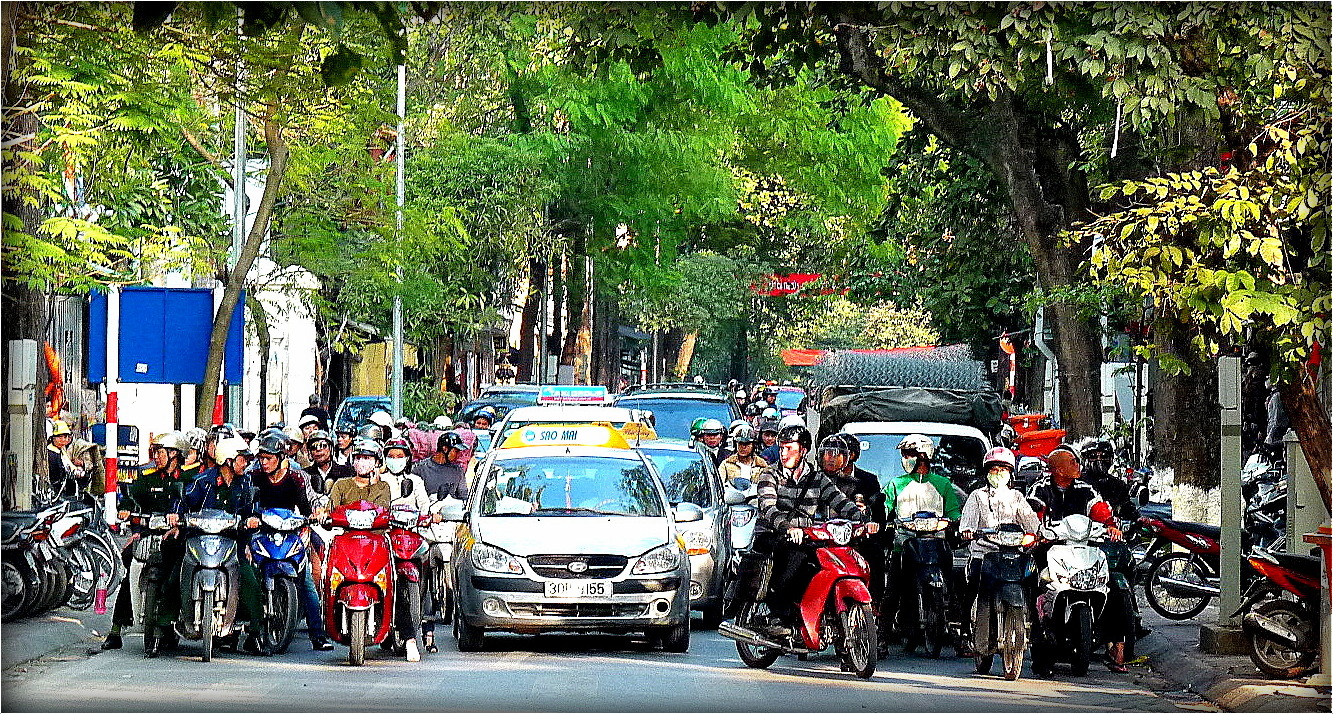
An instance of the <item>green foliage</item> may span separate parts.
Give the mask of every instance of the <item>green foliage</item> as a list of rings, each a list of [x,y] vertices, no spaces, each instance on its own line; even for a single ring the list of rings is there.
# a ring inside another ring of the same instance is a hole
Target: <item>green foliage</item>
[[[624,296],[621,303],[621,311],[644,331],[659,331],[677,329],[687,332],[705,331],[733,318],[752,298],[749,287],[758,277],[751,267],[743,264],[730,257],[707,252],[679,256],[672,265],[663,267],[665,290],[649,293],[631,282],[619,286]]]
[[[424,422],[432,420],[437,416],[453,414],[461,400],[458,395],[441,389],[433,380],[413,380],[403,382],[403,414],[414,421]]]
[[[887,302],[864,306],[858,305],[842,296],[809,296],[801,298],[799,305],[805,317],[777,327],[774,331],[774,346],[778,349],[881,349],[938,344],[940,335],[930,327],[930,315],[918,307],[904,309]]]

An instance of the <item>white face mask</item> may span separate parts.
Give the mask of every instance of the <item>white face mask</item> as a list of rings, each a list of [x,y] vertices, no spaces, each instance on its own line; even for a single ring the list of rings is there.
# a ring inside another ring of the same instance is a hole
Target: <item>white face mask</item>
[[[918,457],[901,457],[901,461],[904,473],[908,474],[912,474],[915,470],[917,466]]]
[[[404,457],[393,457],[386,459],[385,464],[389,471],[395,474],[401,474],[406,468],[408,463],[408,459]]]
[[[998,489],[1007,487],[1011,478],[1010,473],[1006,470],[998,472],[991,472],[987,474],[987,481],[992,489]]]

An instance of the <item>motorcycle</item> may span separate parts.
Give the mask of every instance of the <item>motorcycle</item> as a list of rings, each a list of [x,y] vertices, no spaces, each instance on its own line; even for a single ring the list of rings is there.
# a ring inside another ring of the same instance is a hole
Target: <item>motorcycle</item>
[[[70,501],[68,510],[52,524],[51,540],[70,567],[70,591],[65,605],[73,609],[86,610],[95,605],[100,613],[104,613],[107,594],[115,590],[122,576],[121,562],[114,544],[105,528],[97,526],[104,523],[95,507],[76,501]]]
[[[899,600],[899,632],[903,633],[904,651],[911,654],[920,645],[929,658],[938,658],[945,644],[958,641],[950,633],[950,605],[954,575],[954,555],[945,537],[952,521],[930,511],[920,511],[911,518],[896,520],[896,526],[909,534],[899,554],[901,567],[898,585],[904,589]]]
[[[435,618],[444,625],[452,622],[453,596],[449,580],[457,523],[462,521],[463,505],[460,500],[449,497],[432,502],[429,511],[431,515],[440,515],[443,522],[431,524],[420,531],[429,543],[424,570],[424,580],[431,593],[435,611],[426,615]]]
[[[157,630],[158,608],[163,586],[170,574],[164,566],[161,548],[165,534],[172,529],[165,514],[131,513],[127,522],[138,534],[131,548],[131,561],[126,585],[131,587],[132,612],[136,613],[144,636],[145,652],[156,653],[160,635]]]
[[[423,518],[416,509],[405,505],[395,505],[390,510],[391,526],[388,535],[396,572],[396,592],[394,597],[398,627],[392,627],[382,646],[386,649],[401,654],[405,648],[407,639],[416,639],[420,644],[421,636],[423,571],[429,552],[429,545],[418,529],[430,521],[429,513]]]
[[[263,510],[259,517],[259,529],[250,542],[250,552],[261,587],[263,612],[257,619],[263,625],[256,624],[256,632],[262,639],[263,648],[277,655],[286,652],[294,637],[300,617],[300,594],[304,570],[308,565],[307,543],[302,533],[309,519],[288,509],[275,509]]]
[[[877,634],[874,611],[868,587],[869,565],[849,544],[853,538],[864,534],[864,527],[845,520],[831,520],[823,524],[803,528],[803,542],[813,549],[819,570],[811,580],[799,602],[799,624],[787,638],[771,638],[758,631],[769,616],[769,609],[762,597],[742,605],[736,619],[719,624],[718,633],[734,640],[741,659],[751,668],[768,668],[782,654],[804,656],[822,651],[831,644],[840,658],[843,671],[849,671],[861,678],[872,677],[877,663]],[[771,559],[765,564],[759,593],[766,593],[772,569]]]
[[[1015,681],[1020,676],[1027,642],[1028,618],[1027,582],[1035,573],[1035,564],[1027,549],[1035,543],[1035,535],[1025,533],[1020,525],[1006,522],[997,529],[982,529],[976,537],[996,546],[997,550],[987,552],[981,559],[977,597],[972,616],[973,647],[977,674],[988,674],[993,666],[995,654],[1000,654],[1006,680]]]
[[[1249,565],[1261,576],[1253,581],[1247,591],[1245,600],[1232,617],[1243,614],[1241,624],[1248,641],[1250,658],[1260,671],[1272,678],[1292,679],[1302,676],[1310,669],[1319,653],[1321,636],[1325,636],[1320,619],[1320,559],[1313,556],[1273,552],[1263,548],[1254,548],[1248,558]]]
[[[1135,583],[1136,567],[1129,544],[1122,541],[1108,540],[1099,541],[1098,546],[1105,555],[1109,574],[1108,589],[1108,604],[1112,606],[1106,616],[1113,612],[1115,617],[1123,618],[1112,631],[1125,633],[1124,654],[1125,659],[1133,659],[1137,638],[1132,634],[1137,631],[1139,623],[1137,600],[1135,596]]]
[[[1032,643],[1032,665],[1034,673],[1043,677],[1050,676],[1057,659],[1067,658],[1074,676],[1086,676],[1095,644],[1094,636],[1098,620],[1105,607],[1109,591],[1109,569],[1105,553],[1095,544],[1105,534],[1105,527],[1082,515],[1074,514],[1043,528],[1040,536],[1053,543],[1047,553],[1047,564],[1039,576],[1042,588],[1036,600],[1037,621]]]
[[[366,501],[358,501],[334,509],[330,517],[332,525],[345,529],[333,537],[325,559],[324,591],[329,605],[325,608],[326,627],[333,640],[349,647],[349,663],[356,666],[364,665],[367,641],[376,645],[384,641],[393,625],[393,611],[396,583],[393,554],[386,536],[373,532],[390,526],[389,510]]]
[[[6,621],[45,612],[61,604],[68,598],[70,590],[70,571],[51,539],[51,527],[69,510],[67,502],[58,502],[36,510],[4,512],[3,517],[3,552],[0,562],[3,572],[4,597],[2,619]]]
[[[239,549],[234,533],[240,525],[239,517],[218,509],[204,509],[183,518],[188,538],[180,570],[181,610],[176,623],[177,632],[185,639],[203,641],[202,662],[212,661],[216,639],[236,634],[235,619],[241,584],[239,576]]]

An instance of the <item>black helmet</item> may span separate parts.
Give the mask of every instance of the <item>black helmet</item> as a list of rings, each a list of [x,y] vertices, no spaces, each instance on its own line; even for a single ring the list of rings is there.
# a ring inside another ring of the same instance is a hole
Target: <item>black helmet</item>
[[[832,436],[839,437],[846,443],[850,458],[854,462],[858,459],[861,452],[861,442],[859,438],[851,433],[841,432]]]
[[[1091,458],[1095,455],[1100,455],[1104,454],[1108,457],[1114,457],[1114,447],[1112,443],[1106,440],[1091,440],[1080,445],[1080,451],[1085,459]]]
[[[800,444],[802,448],[808,451],[812,447],[813,439],[811,433],[805,427],[793,424],[782,428],[778,433],[777,441],[780,444],[791,442],[796,442]]]
[[[827,436],[819,443],[818,453],[821,455],[827,452],[844,456],[848,459],[849,463],[852,459],[852,453],[851,448],[844,437],[844,434],[838,433]]]
[[[336,425],[333,431],[335,435],[342,435],[355,436],[357,433],[357,429],[350,423],[346,422]]]
[[[333,440],[327,431],[321,430],[316,430],[309,435],[305,441],[306,448],[313,448],[316,441],[323,441],[328,442],[332,447]]]
[[[446,451],[451,448],[456,449],[461,451],[466,449],[465,443],[460,435],[452,431],[441,433],[437,440],[436,451]]]
[[[747,405],[744,412],[747,417],[754,417],[759,415],[761,410],[757,403],[752,403]]]
[[[258,453],[267,453],[281,456],[286,454],[287,438],[279,431],[274,431],[270,430],[259,436]]]

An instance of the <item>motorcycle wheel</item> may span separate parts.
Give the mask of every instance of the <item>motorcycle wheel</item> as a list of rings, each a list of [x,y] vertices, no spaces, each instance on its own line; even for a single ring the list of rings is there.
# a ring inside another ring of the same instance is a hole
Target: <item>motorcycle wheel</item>
[[[1093,631],[1092,612],[1086,607],[1080,607],[1072,623],[1073,631],[1073,647],[1071,653],[1071,675],[1076,676],[1086,676],[1090,664],[1093,646]]]
[[[1292,679],[1302,676],[1312,665],[1317,654],[1316,648],[1297,650],[1268,638],[1262,631],[1249,631],[1250,658],[1259,670],[1269,677],[1280,679]],[[1256,614],[1270,618],[1306,637],[1311,626],[1308,613],[1300,606],[1287,600],[1277,599],[1264,602],[1253,608]]]
[[[202,662],[209,662],[213,659],[214,637],[216,633],[215,614],[215,591],[205,589],[202,593],[201,606],[201,616],[200,629],[202,637],[203,650],[202,657]],[[145,627],[152,627],[151,623]]]
[[[455,605],[454,620],[454,632],[457,642],[457,646],[460,652],[480,652],[484,647],[484,628],[470,624]]]
[[[267,650],[275,654],[285,653],[293,640],[299,619],[299,604],[296,585],[289,577],[275,578],[274,587],[267,600],[262,636]]]
[[[23,616],[31,605],[34,597],[33,579],[26,565],[5,558],[0,564],[0,577],[3,581],[3,599],[0,611],[0,621],[8,622]]]
[[[1027,641],[1027,615],[1025,607],[1004,607],[1001,611],[1001,615],[998,629],[1000,646],[1005,679],[1011,681],[1017,680],[1021,673]]]
[[[99,566],[94,561],[91,552],[82,546],[83,540],[71,547],[66,555],[70,568],[70,589],[64,606],[78,610],[86,610],[92,606],[95,596],[96,588],[99,577]]]
[[[38,612],[46,612],[61,606],[68,597],[70,586],[70,571],[68,566],[61,558],[56,558],[49,563],[50,588]]]
[[[447,564],[437,562],[432,569],[432,585],[434,589],[434,600],[440,620],[443,624],[451,624],[453,616],[453,609],[452,596],[448,584]]]
[[[158,584],[157,580],[158,574],[155,566],[151,566],[140,571],[139,583],[140,593],[140,618],[144,635],[144,646],[146,651],[152,649],[155,642],[157,616]]]
[[[779,650],[747,644],[736,640],[737,653],[746,665],[753,668],[765,669],[772,665],[780,654]],[[750,602],[743,605],[736,619],[738,625],[752,629],[755,623],[767,618],[768,614],[767,604]]]
[[[97,584],[95,588],[104,588],[108,594],[116,592],[122,581],[124,572],[119,550],[107,537],[98,533],[94,533],[80,541],[80,545],[87,549],[98,568]]]
[[[1163,617],[1172,620],[1186,620],[1194,618],[1206,609],[1211,600],[1210,596],[1192,595],[1176,595],[1161,579],[1167,577],[1203,584],[1207,584],[1207,577],[1202,569],[1194,560],[1194,555],[1187,553],[1170,553],[1160,558],[1151,566],[1144,588],[1146,597],[1150,606]]]
[[[368,611],[364,610],[355,610],[350,613],[348,638],[349,650],[349,664],[353,666],[360,666],[364,664],[366,656],[367,628]]]
[[[924,654],[931,659],[939,658],[946,639],[948,639],[946,622],[943,611],[944,605],[941,598],[929,594],[925,591],[918,591],[918,612],[921,616],[921,630],[924,642]]]
[[[858,603],[842,612],[840,618],[844,643],[843,650],[846,668],[860,678],[866,679],[873,676],[877,662],[877,635],[875,623],[875,613],[868,603]]]

